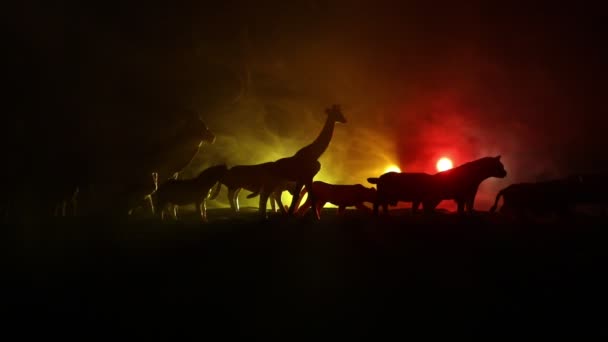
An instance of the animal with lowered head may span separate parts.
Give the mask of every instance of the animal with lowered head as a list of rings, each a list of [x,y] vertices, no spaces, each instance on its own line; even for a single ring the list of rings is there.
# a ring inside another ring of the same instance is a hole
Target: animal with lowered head
[[[228,170],[226,165],[216,165],[203,170],[196,178],[183,180],[179,179],[170,179],[161,184],[156,192],[152,194],[153,201],[160,212],[161,219],[164,219],[165,212],[169,206],[173,206],[173,217],[177,220],[177,207],[190,204],[195,204],[201,216],[203,222],[207,222],[206,201],[208,197],[212,199],[218,195],[220,187],[216,185]],[[209,193],[214,188],[213,194]]]
[[[328,203],[338,206],[338,214],[342,214],[347,207],[354,206],[359,210],[368,212],[371,210],[362,203],[366,202],[371,203],[375,203],[376,197],[376,189],[372,187],[367,188],[360,184],[346,185],[341,185],[331,184],[320,181],[316,181],[312,183],[313,190],[317,198],[316,207],[312,209],[315,210],[317,216],[320,216],[320,212],[324,205]],[[312,205],[309,197],[298,210],[298,215],[304,215]],[[301,199],[307,191],[305,187],[300,194]]]
[[[369,178],[368,181],[373,184],[378,184],[378,204],[386,205],[387,201],[404,200],[399,197],[411,199],[414,208],[423,202],[425,211],[430,212],[443,200],[454,200],[457,204],[458,214],[464,214],[466,209],[471,214],[474,209],[474,201],[480,184],[489,177],[504,178],[508,174],[500,160],[501,156],[495,157],[485,157],[464,164],[449,170],[432,175],[424,174],[415,174],[419,179],[417,184],[410,179],[403,180],[405,176],[397,176],[374,178]],[[387,198],[385,193],[390,193],[392,197]],[[375,210],[377,214],[377,205],[374,205]]]
[[[238,197],[239,193],[243,188],[254,193],[247,197],[252,198],[258,195],[263,185],[272,181],[268,178],[271,177],[270,172],[273,162],[250,165],[238,165],[230,168],[220,182],[228,188],[228,200],[231,207],[235,212],[239,212],[239,206]],[[281,195],[283,191],[288,190],[293,196],[293,191],[296,183],[287,181],[279,181],[269,196],[273,210],[276,211],[275,202],[277,202],[281,211],[285,211],[281,199]]]
[[[368,178],[368,182],[372,184],[377,184],[377,193],[373,208],[374,215],[378,215],[380,205],[383,209],[384,214],[388,214],[388,205],[396,206],[399,201],[408,202],[412,202],[412,210],[414,214],[419,207],[420,203],[424,203],[424,209],[428,212],[433,205],[435,201],[429,201],[426,197],[430,195],[429,191],[433,179],[433,175],[425,173],[408,173],[388,172],[376,178]]]

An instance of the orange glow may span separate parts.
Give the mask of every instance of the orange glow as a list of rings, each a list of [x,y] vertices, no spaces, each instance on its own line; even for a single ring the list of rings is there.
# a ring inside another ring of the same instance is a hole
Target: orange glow
[[[400,173],[401,171],[401,170],[398,166],[394,165],[390,165],[385,168],[383,173],[393,172],[397,172]]]
[[[449,158],[443,157],[439,159],[436,165],[437,170],[440,172],[448,170],[452,168],[453,168],[453,164],[451,160]]]

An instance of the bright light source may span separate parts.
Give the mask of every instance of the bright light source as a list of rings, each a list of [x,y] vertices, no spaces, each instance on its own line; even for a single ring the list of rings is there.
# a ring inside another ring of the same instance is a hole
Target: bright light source
[[[445,171],[453,168],[453,164],[451,160],[450,159],[446,157],[441,157],[437,162],[436,167],[439,172]]]

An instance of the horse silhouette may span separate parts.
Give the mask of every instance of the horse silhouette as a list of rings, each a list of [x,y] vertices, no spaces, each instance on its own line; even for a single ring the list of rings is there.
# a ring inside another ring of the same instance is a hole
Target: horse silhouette
[[[161,184],[158,188],[151,196],[157,207],[160,212],[161,219],[164,219],[165,212],[172,206],[173,217],[177,220],[177,208],[182,205],[195,204],[201,216],[203,222],[207,221],[206,201],[209,196],[212,199],[216,197],[220,187],[215,186],[225,174],[228,170],[226,165],[217,165],[201,171],[196,178],[183,180],[179,179],[170,179]],[[211,194],[210,193],[213,187],[218,190]]]
[[[480,184],[486,179],[491,177],[504,178],[507,174],[500,160],[500,156],[495,157],[485,157],[464,164],[449,170],[432,175],[421,173],[389,173],[376,178],[369,178],[368,181],[378,187],[377,201],[374,205],[374,213],[378,215],[378,206],[382,205],[386,214],[388,204],[396,205],[397,201],[412,201],[414,210],[422,202],[426,211],[431,213],[442,200],[454,200],[457,204],[458,214],[464,214],[466,209],[469,213],[473,212],[475,198]]]

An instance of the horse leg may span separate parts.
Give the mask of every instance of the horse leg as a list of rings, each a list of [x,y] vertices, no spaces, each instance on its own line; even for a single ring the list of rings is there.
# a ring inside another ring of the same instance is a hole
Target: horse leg
[[[388,207],[388,203],[386,202],[384,203],[382,203],[383,213],[384,215],[388,215],[389,211]]]
[[[475,192],[471,192],[466,198],[465,196],[465,211],[467,211],[469,215],[470,214],[474,214],[474,203],[477,192],[477,189],[475,189]]]
[[[275,192],[275,197],[276,203],[277,203],[282,214],[282,215],[286,215],[287,214],[287,210],[286,210],[284,205],[282,202],[281,194],[279,192],[278,197]]]
[[[357,203],[355,206],[357,210],[362,211],[369,213],[372,211],[366,206],[362,203]]]
[[[418,211],[418,209],[421,203],[421,202],[417,200],[412,202],[412,214],[416,214]]]
[[[457,199],[459,200],[456,200],[457,204],[457,212],[459,215],[463,215],[465,212],[465,200],[461,199]]]

